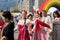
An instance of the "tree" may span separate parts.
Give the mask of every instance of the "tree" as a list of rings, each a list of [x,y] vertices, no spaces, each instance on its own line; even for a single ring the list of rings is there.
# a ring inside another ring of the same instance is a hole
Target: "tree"
[[[15,9],[11,12],[16,13],[21,12],[19,10]]]
[[[0,10],[0,12],[3,12],[3,10]]]

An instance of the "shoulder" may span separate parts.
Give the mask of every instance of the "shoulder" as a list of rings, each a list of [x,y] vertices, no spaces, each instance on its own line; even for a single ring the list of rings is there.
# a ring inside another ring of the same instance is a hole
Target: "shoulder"
[[[28,19],[26,19],[26,24],[30,23],[30,20]]]
[[[25,21],[29,22],[31,20],[28,19]]]
[[[51,17],[49,16],[46,17],[49,19],[51,19]]]
[[[17,25],[22,24],[24,24],[24,20],[20,19],[22,20],[19,20]]]
[[[60,21],[60,18],[57,18],[56,21]]]
[[[10,22],[7,26],[7,28],[10,28],[8,29],[13,28],[14,28],[14,22]]]

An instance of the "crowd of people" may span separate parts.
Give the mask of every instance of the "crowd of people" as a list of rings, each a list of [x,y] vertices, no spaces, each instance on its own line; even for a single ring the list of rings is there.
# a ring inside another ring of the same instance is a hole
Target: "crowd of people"
[[[58,10],[56,10],[54,11],[52,17],[51,14],[46,14],[48,13],[44,10],[40,11],[42,12],[38,11],[34,11],[34,13],[27,13],[27,11],[23,10],[22,10],[19,15],[20,16],[16,16],[12,15],[10,11],[4,11],[2,15],[3,19],[5,23],[3,24],[5,24],[2,31],[2,36],[1,40],[14,40],[14,32],[18,30],[18,35],[17,33],[18,37],[18,40],[60,40],[60,14]]]

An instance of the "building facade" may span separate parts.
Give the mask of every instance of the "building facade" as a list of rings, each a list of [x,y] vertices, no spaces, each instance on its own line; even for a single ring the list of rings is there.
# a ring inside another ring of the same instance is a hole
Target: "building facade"
[[[29,12],[33,12],[34,8],[34,6],[37,10],[41,4],[44,0],[0,0],[0,9],[5,10],[11,10],[16,9],[21,10],[25,10]]]
[[[35,9],[38,9],[42,3],[43,2],[45,1],[43,0],[20,0],[20,3],[18,5],[18,9],[21,10],[25,10],[29,12],[33,12],[35,6]]]

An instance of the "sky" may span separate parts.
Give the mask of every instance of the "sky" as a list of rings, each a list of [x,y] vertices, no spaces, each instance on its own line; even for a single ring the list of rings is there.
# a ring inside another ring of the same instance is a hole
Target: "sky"
[[[11,9],[9,8],[17,5],[17,2],[14,0],[0,0],[0,9]]]

